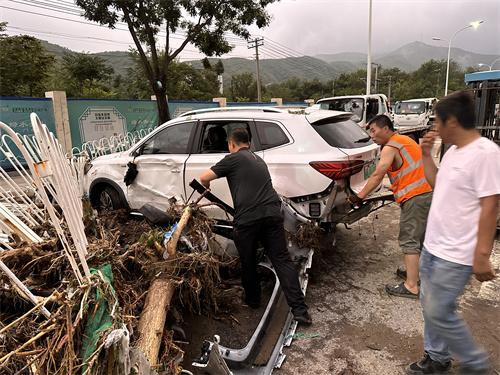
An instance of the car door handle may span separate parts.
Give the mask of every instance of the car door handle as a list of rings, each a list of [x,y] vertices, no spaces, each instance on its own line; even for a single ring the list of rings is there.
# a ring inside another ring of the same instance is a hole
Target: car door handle
[[[181,172],[180,169],[174,168],[176,169],[172,169],[171,172],[174,173],[180,173]]]

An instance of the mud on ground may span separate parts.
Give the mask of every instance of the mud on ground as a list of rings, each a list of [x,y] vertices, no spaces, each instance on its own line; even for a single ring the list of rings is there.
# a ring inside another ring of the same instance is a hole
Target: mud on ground
[[[400,282],[395,275],[396,268],[403,264],[397,241],[399,218],[399,207],[391,205],[364,219],[347,230],[342,226],[338,227],[337,243],[334,248],[325,244],[326,249],[320,254],[315,255],[306,299],[315,322],[310,328],[300,328],[291,347],[285,350],[287,357],[281,369],[274,372],[279,375],[304,374],[340,374],[344,375],[365,374],[403,374],[406,366],[423,355],[423,322],[419,300],[388,296],[384,290],[384,284]],[[498,374],[500,369],[500,327],[498,320],[500,309],[500,281],[498,277],[493,283],[481,284],[474,279],[468,287],[460,305],[464,316],[472,331],[475,338],[490,354],[492,363]],[[500,244],[496,241],[496,254],[493,259],[497,270],[500,263]]]

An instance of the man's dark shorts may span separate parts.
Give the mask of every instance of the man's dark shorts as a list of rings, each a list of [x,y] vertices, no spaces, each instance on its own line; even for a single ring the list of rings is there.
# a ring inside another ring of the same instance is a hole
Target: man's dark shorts
[[[425,236],[426,225],[432,198],[432,193],[425,193],[411,198],[401,204],[401,206],[399,240],[399,245],[404,254],[420,254]]]

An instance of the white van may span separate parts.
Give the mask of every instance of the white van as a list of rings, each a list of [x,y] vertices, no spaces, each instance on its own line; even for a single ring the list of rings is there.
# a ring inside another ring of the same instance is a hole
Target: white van
[[[428,126],[432,125],[435,116],[434,111],[435,106],[438,101],[438,98],[424,98],[420,99],[414,99],[397,102],[394,109],[394,125],[398,128],[421,126]]]

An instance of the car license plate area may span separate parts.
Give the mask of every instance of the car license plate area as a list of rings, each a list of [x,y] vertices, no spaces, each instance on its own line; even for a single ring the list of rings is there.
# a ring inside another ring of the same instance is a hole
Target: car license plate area
[[[370,177],[370,176],[375,170],[375,164],[374,162],[370,162],[364,166],[364,178],[365,180]]]

